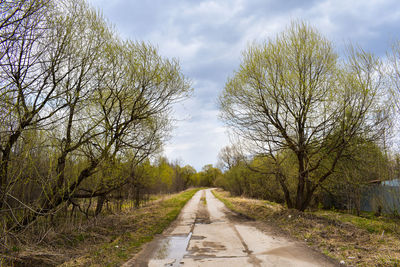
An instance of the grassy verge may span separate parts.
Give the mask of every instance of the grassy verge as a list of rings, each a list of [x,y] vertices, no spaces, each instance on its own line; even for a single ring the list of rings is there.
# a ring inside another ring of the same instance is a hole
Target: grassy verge
[[[55,266],[61,264],[61,266],[119,266],[139,252],[143,244],[152,240],[155,235],[161,233],[178,215],[185,204],[199,189],[191,189],[180,193],[161,197],[156,201],[148,204],[138,209],[127,209],[116,214],[101,216],[78,227],[74,226],[67,231],[49,234],[46,238],[46,242],[42,242],[41,246],[35,245],[21,248],[19,252],[14,255],[14,260],[15,266]]]
[[[118,223],[110,225],[109,231],[115,236],[111,242],[100,244],[92,248],[86,255],[74,260],[63,264],[62,266],[119,266],[124,262],[140,251],[140,247],[145,243],[151,241],[155,235],[160,233],[169,226],[172,221],[176,219],[181,210],[186,203],[199,189],[192,189],[179,194],[174,195],[171,197],[154,205],[148,206],[124,215],[118,219]]]
[[[303,242],[329,256],[339,261],[344,261],[347,265],[358,266],[400,266],[400,221],[396,221],[381,217],[375,218],[363,218],[348,214],[332,211],[301,212],[294,210],[289,210],[278,204],[265,201],[235,197],[231,197],[228,192],[218,190],[214,190],[213,194],[225,204],[230,209],[245,216],[267,223],[285,234],[289,235]]]

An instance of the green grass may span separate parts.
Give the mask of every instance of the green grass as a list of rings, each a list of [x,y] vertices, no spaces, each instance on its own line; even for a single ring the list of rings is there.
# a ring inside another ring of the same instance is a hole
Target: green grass
[[[191,189],[178,194],[173,195],[166,199],[149,206],[134,210],[118,218],[117,224],[113,223],[107,226],[101,226],[104,232],[104,227],[109,228],[109,232],[115,235],[110,242],[98,244],[89,250],[89,253],[77,259],[63,264],[62,266],[119,266],[130,258],[139,251],[142,245],[152,240],[154,235],[162,233],[177,217],[183,207],[193,196],[199,189]],[[95,227],[92,231],[96,231]]]
[[[201,197],[201,199],[200,199],[203,205],[206,206],[207,205],[207,201],[205,197]]]
[[[336,259],[338,263],[343,260],[347,265],[354,266],[400,266],[400,220],[388,217],[376,217],[372,214],[362,214],[362,217],[336,211],[329,211],[323,210],[304,212],[288,209],[281,205],[267,201],[261,200],[248,199],[239,197],[231,197],[229,193],[221,190],[214,190],[213,194],[227,206],[231,210],[269,225],[285,235],[289,235],[310,246],[324,254],[332,258]]]
[[[334,219],[346,223],[350,223],[354,225],[359,228],[366,230],[370,233],[395,233],[400,234],[399,222],[385,218],[379,217],[377,218],[373,216],[363,217],[356,216],[351,214],[337,212],[335,211],[320,210],[312,213],[315,215],[331,219]]]
[[[211,191],[214,196],[219,200],[225,204],[229,209],[239,213],[241,212],[237,209],[235,207],[227,198],[224,198],[214,190]]]

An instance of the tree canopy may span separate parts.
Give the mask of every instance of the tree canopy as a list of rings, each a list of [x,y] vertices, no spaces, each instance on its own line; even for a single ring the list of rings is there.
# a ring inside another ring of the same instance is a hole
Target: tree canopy
[[[382,134],[386,114],[381,99],[383,87],[379,60],[372,55],[362,50],[349,47],[347,59],[340,59],[331,42],[324,37],[315,29],[303,22],[294,22],[274,39],[258,44],[252,44],[243,52],[242,61],[239,68],[227,82],[219,100],[222,120],[246,143],[253,154],[266,156],[276,162],[272,171],[282,187],[288,207],[303,210],[307,207],[315,190],[333,173],[346,148],[350,146],[354,138],[361,137],[367,140],[374,140]],[[287,182],[289,178],[282,170],[282,166],[291,154],[296,158],[295,168],[296,172],[297,189],[294,197],[289,191]]]
[[[100,197],[120,188],[131,178],[126,166],[132,169],[160,151],[164,142],[168,138],[172,120],[171,110],[174,103],[189,96],[191,89],[190,81],[183,75],[178,60],[162,57],[153,45],[145,42],[121,39],[108,24],[100,13],[92,8],[84,0],[50,1],[18,1],[1,1],[0,32],[1,36],[0,55],[0,209],[6,208],[1,224],[21,227],[29,224],[38,217],[54,212],[62,203],[77,203],[74,199]]]

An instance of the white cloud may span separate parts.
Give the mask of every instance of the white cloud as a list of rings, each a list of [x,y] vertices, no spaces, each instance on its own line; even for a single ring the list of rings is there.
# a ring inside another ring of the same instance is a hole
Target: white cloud
[[[151,1],[127,0],[108,1],[104,0],[89,0],[93,4],[102,9],[104,14],[125,37],[148,41],[159,47],[159,51],[163,56],[179,58],[183,72],[193,80],[194,94],[193,98],[177,105],[175,113],[178,120],[171,139],[165,147],[165,154],[171,159],[179,159],[183,162],[194,166],[199,170],[204,164],[215,163],[219,150],[229,142],[222,123],[218,119],[217,98],[224,86],[226,79],[238,68],[242,51],[254,40],[262,41],[284,30],[291,20],[302,19],[307,21],[336,44],[340,48],[347,41],[351,41],[381,55],[389,48],[389,42],[400,37],[399,25],[400,21],[400,3],[396,0],[326,0],[322,1],[236,0],[155,0]]]
[[[238,13],[243,9],[243,0],[239,0],[229,1],[226,0],[222,1],[216,1],[210,0],[208,1],[201,1],[197,3],[197,5],[191,7],[183,10],[185,16],[192,18],[194,17],[200,19],[204,23],[216,25],[220,25],[226,23],[235,18]]]
[[[219,111],[210,103],[202,103],[196,97],[179,104],[175,107],[176,112],[175,116],[180,120],[177,121],[176,126],[172,133],[172,138],[165,146],[164,152],[167,157],[172,160],[178,159],[185,164],[189,164],[199,170],[206,164],[215,163],[220,149],[229,144],[229,140],[225,133],[226,129],[218,119],[218,115]]]
[[[165,56],[169,57],[173,57],[183,59],[187,61],[193,60],[197,55],[199,50],[202,48],[203,44],[204,43],[197,39],[190,40],[190,42],[183,43],[177,38],[172,36],[160,35],[155,35],[157,36],[152,36],[151,40],[155,40],[155,43],[164,43],[160,48],[160,53]]]

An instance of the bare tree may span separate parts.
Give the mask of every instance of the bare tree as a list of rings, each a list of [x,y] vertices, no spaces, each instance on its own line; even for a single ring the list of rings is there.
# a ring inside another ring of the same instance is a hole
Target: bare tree
[[[392,50],[387,54],[388,60],[389,58],[390,74],[391,86],[392,98],[394,106],[399,110],[400,110],[400,41],[396,41],[392,46]]]
[[[221,149],[218,155],[218,164],[217,164],[219,168],[225,170],[229,170],[233,167],[237,165],[243,158],[242,154],[239,150],[238,146],[234,145],[230,145],[232,146],[226,146]]]
[[[25,218],[21,224],[28,224],[39,216],[50,212],[66,201],[75,198],[83,198],[102,197],[125,184],[128,177],[116,176],[106,182],[98,181],[90,183],[84,183],[104,166],[105,162],[111,163],[123,159],[127,152],[130,152],[129,160],[137,165],[151,154],[159,150],[170,129],[170,111],[173,103],[187,96],[190,90],[190,84],[182,74],[176,61],[162,58],[154,47],[144,43],[124,42],[110,32],[101,17],[95,12],[84,5],[80,6],[75,4],[72,8],[71,19],[72,46],[67,49],[68,63],[64,69],[66,72],[65,79],[58,85],[69,94],[63,94],[62,102],[66,105],[63,119],[59,120],[61,130],[55,132],[59,150],[56,171],[56,180],[36,211]],[[79,171],[66,177],[65,172],[67,161],[72,166],[80,164]],[[82,160],[76,163],[77,158]]]
[[[374,139],[381,134],[384,118],[376,116],[381,110],[380,97],[382,86],[378,60],[368,53],[350,48],[347,61],[340,62],[330,42],[323,37],[314,29],[301,22],[294,23],[274,40],[261,44],[251,45],[243,54],[242,63],[233,78],[229,79],[220,98],[221,117],[234,132],[252,145],[256,153],[273,159],[276,167],[273,171],[283,190],[288,207],[304,211],[309,204],[315,191],[335,170],[336,165],[343,155],[344,149],[350,146],[355,137]],[[288,185],[288,174],[281,168],[291,154],[295,157],[297,164],[291,167],[296,170],[296,192],[290,192]]]
[[[64,107],[59,102],[60,95],[64,93],[59,90],[58,84],[65,77],[54,75],[54,71],[61,67],[64,59],[63,54],[66,39],[59,39],[49,33],[50,24],[46,16],[53,12],[51,8],[44,8],[44,2],[38,1],[17,1],[15,8],[9,8],[4,16],[3,30],[7,32],[9,27],[16,28],[10,33],[4,33],[7,37],[2,43],[0,69],[0,111],[2,115],[0,131],[0,207],[4,203],[6,195],[10,188],[16,181],[8,175],[9,165],[14,147],[24,131],[34,128],[38,129],[51,123],[51,118]]]
[[[160,57],[156,48],[147,43],[123,41],[115,34],[99,13],[80,0],[70,0],[59,2],[48,2],[46,8],[38,9],[31,15],[15,21],[18,27],[10,41],[0,45],[8,45],[2,56],[0,67],[0,111],[1,115],[0,134],[0,208],[7,207],[4,225],[21,229],[38,218],[56,212],[63,203],[70,202],[80,205],[73,200],[80,198],[102,197],[126,184],[129,175],[118,173],[118,166],[129,163],[134,166],[140,163],[150,155],[159,151],[170,130],[172,104],[188,96],[191,89],[189,81],[182,75],[178,61]],[[31,166],[44,152],[48,154],[42,167],[48,169],[31,172],[32,177],[26,180],[26,172],[16,161],[21,160]],[[19,190],[24,183],[33,184],[37,192],[27,200]],[[34,161],[30,158],[33,150],[38,152]],[[40,138],[27,138],[36,133]]]
[[[50,0],[0,0],[0,61],[3,57],[14,45],[23,34],[24,32],[33,26],[34,28],[37,21],[38,17],[42,16],[47,9],[49,8],[50,4]]]

